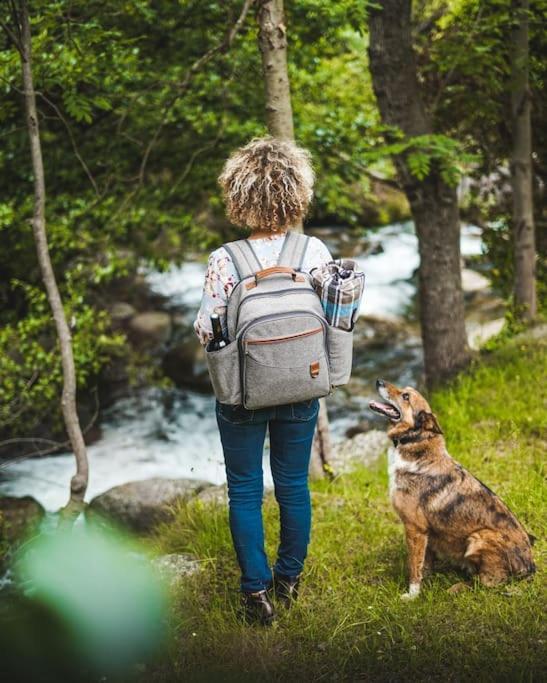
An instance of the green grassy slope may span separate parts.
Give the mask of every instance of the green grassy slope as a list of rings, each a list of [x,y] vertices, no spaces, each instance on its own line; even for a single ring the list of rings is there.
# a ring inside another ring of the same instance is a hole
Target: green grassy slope
[[[547,591],[544,575],[547,544],[544,469],[547,433],[545,396],[547,355],[545,342],[511,343],[487,355],[451,387],[435,394],[431,402],[444,428],[450,453],[504,498],[530,532],[538,537],[534,552],[538,570],[534,579],[488,590],[471,583],[471,589],[455,594],[446,591],[451,585],[466,578],[447,567],[426,580],[422,596],[409,604],[399,599],[406,586],[405,551],[402,527],[388,502],[385,460],[374,471],[361,468],[332,482],[321,481],[313,484],[313,536],[299,603],[271,629],[241,626],[236,616],[238,574],[228,530],[226,509],[218,506],[180,507],[175,520],[160,529],[157,540],[161,552],[190,552],[203,560],[203,571],[178,590],[172,612],[173,640],[160,665],[146,675],[146,680],[238,680],[315,680],[418,681],[425,680],[526,681],[547,679],[547,632],[544,619]],[[269,496],[264,507],[269,556],[274,557],[278,527],[276,504]]]

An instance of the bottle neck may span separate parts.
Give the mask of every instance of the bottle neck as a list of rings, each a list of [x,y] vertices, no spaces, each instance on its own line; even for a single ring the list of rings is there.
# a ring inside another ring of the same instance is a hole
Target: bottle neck
[[[211,317],[213,335],[214,339],[218,340],[222,339],[223,335],[221,323],[219,317]]]

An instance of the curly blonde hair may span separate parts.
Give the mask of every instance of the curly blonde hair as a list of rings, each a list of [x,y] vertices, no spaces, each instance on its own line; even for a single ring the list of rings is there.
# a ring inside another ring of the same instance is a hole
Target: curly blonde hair
[[[233,224],[261,230],[283,231],[299,223],[306,214],[313,195],[314,174],[309,152],[290,141],[268,137],[252,139],[248,144],[234,152],[228,159],[218,180],[223,192],[228,217]]]

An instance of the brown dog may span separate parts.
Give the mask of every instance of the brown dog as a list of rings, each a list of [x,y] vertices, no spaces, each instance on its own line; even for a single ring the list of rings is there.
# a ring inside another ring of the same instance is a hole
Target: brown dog
[[[388,418],[392,424],[387,434],[393,442],[389,455],[390,494],[394,507],[404,524],[409,558],[409,591],[403,597],[407,599],[419,595],[424,566],[429,568],[436,555],[447,557],[479,576],[481,583],[491,586],[507,581],[510,577],[523,577],[535,571],[531,550],[532,539],[502,500],[487,487],[451,458],[447,452],[442,431],[426,400],[413,388],[402,389],[378,379],[377,388],[384,402],[371,401],[370,408]]]

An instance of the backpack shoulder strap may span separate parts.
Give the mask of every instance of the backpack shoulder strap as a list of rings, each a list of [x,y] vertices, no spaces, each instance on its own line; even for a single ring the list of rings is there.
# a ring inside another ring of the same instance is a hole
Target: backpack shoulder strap
[[[230,256],[238,274],[239,279],[241,280],[261,270],[262,266],[259,261],[252,247],[246,239],[242,239],[222,245]]]
[[[285,239],[278,261],[278,265],[291,267],[297,270],[301,270],[308,245],[310,237],[306,235],[291,230],[287,232]]]

